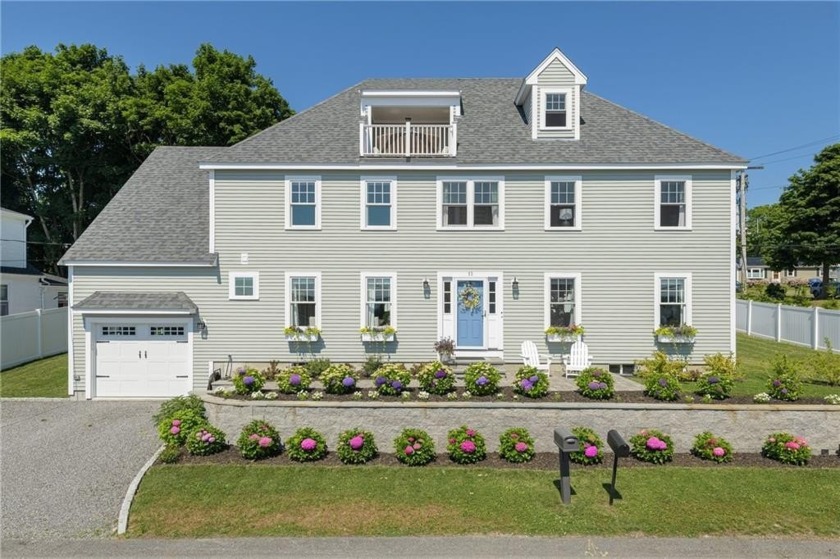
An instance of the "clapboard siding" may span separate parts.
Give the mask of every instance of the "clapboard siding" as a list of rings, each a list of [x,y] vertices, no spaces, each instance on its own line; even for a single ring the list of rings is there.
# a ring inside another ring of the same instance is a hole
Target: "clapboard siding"
[[[569,88],[571,92],[567,96],[567,117],[574,126],[568,130],[538,130],[538,138],[571,139],[575,138],[574,127],[580,125],[575,121],[578,119],[579,89],[575,84],[574,74],[559,60],[554,60],[538,75],[538,84],[535,88],[534,98],[536,105],[535,117],[537,121],[537,127],[541,126],[542,105],[544,101],[543,88],[560,87]]]

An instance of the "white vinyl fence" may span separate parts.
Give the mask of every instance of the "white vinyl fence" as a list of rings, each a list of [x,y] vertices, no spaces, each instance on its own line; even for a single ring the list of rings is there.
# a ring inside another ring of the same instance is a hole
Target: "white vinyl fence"
[[[785,341],[818,349],[826,349],[825,340],[827,337],[835,353],[840,351],[840,311],[827,310],[816,307],[807,308],[758,302],[738,299],[736,303],[736,329],[749,335],[769,338],[779,341]]]
[[[19,364],[49,356],[67,352],[68,332],[68,307],[54,309],[33,311],[0,317],[0,370],[4,370],[15,366]]]

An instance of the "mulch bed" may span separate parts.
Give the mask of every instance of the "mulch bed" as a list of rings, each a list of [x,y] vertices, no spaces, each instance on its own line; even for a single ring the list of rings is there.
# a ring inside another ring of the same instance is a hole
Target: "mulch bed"
[[[734,453],[732,462],[721,464],[701,459],[690,454],[675,454],[672,462],[661,465],[657,465],[639,461],[631,457],[619,459],[619,467],[710,467],[717,468],[740,467],[795,468],[840,468],[840,456],[836,454],[825,456],[813,456],[807,466],[797,466],[787,465],[764,457],[757,453]],[[220,453],[208,456],[190,456],[184,449],[177,464],[190,465],[242,465],[255,464],[277,466],[297,466],[303,464],[313,464],[321,466],[360,467],[342,464],[335,452],[329,452],[325,458],[319,461],[302,463],[293,461],[285,454],[258,461],[243,459],[235,447],[231,447]],[[437,460],[424,467],[491,468],[508,469],[547,470],[559,470],[558,453],[537,453],[531,462],[517,464],[511,463],[501,458],[498,453],[489,453],[486,460],[470,465],[462,465],[453,463],[444,455],[438,455]],[[381,454],[363,466],[389,466],[408,467],[398,461],[394,454]],[[607,455],[603,463],[599,465],[585,466],[572,463],[572,468],[611,468],[613,461],[612,455]]]

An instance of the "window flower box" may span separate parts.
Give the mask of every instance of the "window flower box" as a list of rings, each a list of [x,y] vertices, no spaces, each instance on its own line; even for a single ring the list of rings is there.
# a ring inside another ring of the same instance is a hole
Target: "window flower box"
[[[292,326],[284,328],[284,334],[286,342],[302,342],[307,343],[316,342],[320,339],[321,333],[320,329],[315,327],[307,327],[307,328]]]
[[[549,342],[575,342],[584,334],[584,327],[581,325],[572,324],[569,326],[550,326],[545,329],[546,341]]]
[[[677,336],[657,335],[656,340],[659,343],[690,344],[695,342],[695,336]]]
[[[697,329],[690,325],[682,324],[678,326],[661,326],[654,331],[655,338],[658,343],[679,344],[689,344],[694,343],[697,332]]]
[[[386,327],[364,327],[360,329],[361,341],[367,343],[378,343],[393,342],[397,331],[392,327],[388,326]]]

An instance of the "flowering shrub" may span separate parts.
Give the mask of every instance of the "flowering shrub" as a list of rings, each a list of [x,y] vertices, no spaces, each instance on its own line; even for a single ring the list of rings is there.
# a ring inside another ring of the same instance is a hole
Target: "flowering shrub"
[[[475,430],[466,426],[462,426],[449,432],[447,450],[452,461],[461,464],[475,463],[486,458],[486,446],[484,437]]]
[[[548,394],[549,384],[548,375],[544,372],[538,371],[535,367],[523,366],[517,372],[515,376],[514,391],[531,398],[540,398]]]
[[[501,376],[498,370],[489,363],[480,361],[470,364],[465,370],[464,377],[466,390],[473,395],[483,396],[494,394],[498,391],[498,386]]]
[[[235,389],[238,394],[249,394],[260,390],[265,383],[265,378],[260,372],[252,368],[246,369],[240,366],[232,377],[232,381]]]
[[[181,451],[181,447],[177,446],[178,445],[167,444],[161,452],[158,457],[160,461],[165,464],[171,464],[176,462],[180,459]]]
[[[227,446],[225,433],[209,424],[189,432],[186,438],[186,446],[187,450],[191,455],[204,456],[214,454],[225,450]]]
[[[789,361],[783,353],[774,359],[772,367],[773,371],[768,381],[768,392],[770,396],[776,399],[790,401],[794,401],[798,399],[800,395],[802,387],[802,383],[798,372],[795,365]]]
[[[169,418],[165,419],[158,424],[158,433],[161,440],[166,444],[181,446],[185,444],[187,434],[196,429],[207,425],[207,420],[193,410],[186,409],[181,411],[177,411],[171,414]]]
[[[579,450],[575,452],[570,453],[569,457],[571,461],[579,464],[588,465],[598,464],[602,462],[604,457],[603,452],[604,444],[594,430],[584,427],[574,427],[571,432],[579,439]]]
[[[733,451],[731,444],[721,437],[716,437],[711,432],[707,431],[696,436],[694,443],[690,451],[693,455],[697,456],[705,460],[712,460],[720,463],[732,461]]]
[[[203,400],[193,393],[187,396],[180,396],[172,398],[161,403],[158,413],[152,416],[153,424],[157,426],[165,419],[170,419],[175,412],[189,410],[194,412],[201,417],[206,418],[206,410]]]
[[[710,373],[699,378],[697,385],[697,393],[707,398],[722,400],[728,398],[734,385],[734,378],[727,375],[718,375]]]
[[[512,428],[505,431],[500,437],[500,442],[499,453],[501,457],[510,462],[515,463],[522,463],[531,461],[535,455],[533,439],[525,428]]]
[[[394,439],[394,446],[396,458],[401,462],[410,466],[420,466],[425,465],[434,460],[436,456],[433,441],[426,431],[420,429],[406,428]]]
[[[783,432],[770,434],[762,447],[762,455],[768,458],[773,459],[786,464],[805,465],[809,460],[811,456],[811,449],[804,438]]]
[[[757,394],[753,396],[753,401],[756,403],[769,403],[771,400],[771,396],[768,394],[763,392]]]
[[[355,428],[350,430],[345,431],[339,435],[338,442],[336,449],[339,459],[346,464],[362,464],[372,459],[377,456],[377,449],[374,438],[372,433]]]
[[[374,375],[374,384],[379,393],[383,395],[392,395],[397,396],[407,389],[411,379],[409,371],[401,364],[386,364],[377,369]]]
[[[252,421],[243,428],[237,442],[240,453],[246,459],[255,460],[262,459],[282,453],[282,442],[278,431],[270,424],[263,420],[258,419]]]
[[[644,430],[630,438],[631,454],[638,459],[642,461],[658,464],[662,464],[666,462],[671,461],[674,453],[672,440],[669,436],[657,430],[649,429]]]
[[[306,461],[314,461],[319,460],[325,457],[327,453],[327,446],[324,437],[317,431],[311,428],[304,427],[297,430],[287,441],[286,447],[290,459],[301,462]]]
[[[826,403],[833,405],[840,405],[840,394],[831,394],[829,395],[828,395],[823,398]]]
[[[645,386],[644,393],[658,400],[671,401],[678,399],[681,389],[680,383],[676,375],[667,374],[648,376],[645,380]]]
[[[417,377],[422,390],[431,394],[445,395],[454,389],[455,377],[451,370],[439,361],[434,361],[423,366],[419,371]]]
[[[612,376],[609,372],[599,368],[593,367],[589,367],[581,372],[575,381],[581,395],[593,399],[598,399],[603,400],[612,398],[614,395],[614,380]]]
[[[348,394],[356,391],[356,387],[358,380],[358,375],[354,369],[349,365],[345,364],[336,364],[328,367],[321,375],[320,379],[324,386],[325,391],[330,394]]]
[[[276,375],[276,379],[279,391],[285,394],[295,394],[301,391],[308,390],[311,382],[311,377],[305,367],[301,366],[293,366],[282,370]]]
[[[222,387],[217,387],[213,392],[214,395],[225,399],[231,398],[236,395],[236,391],[232,388]]]

